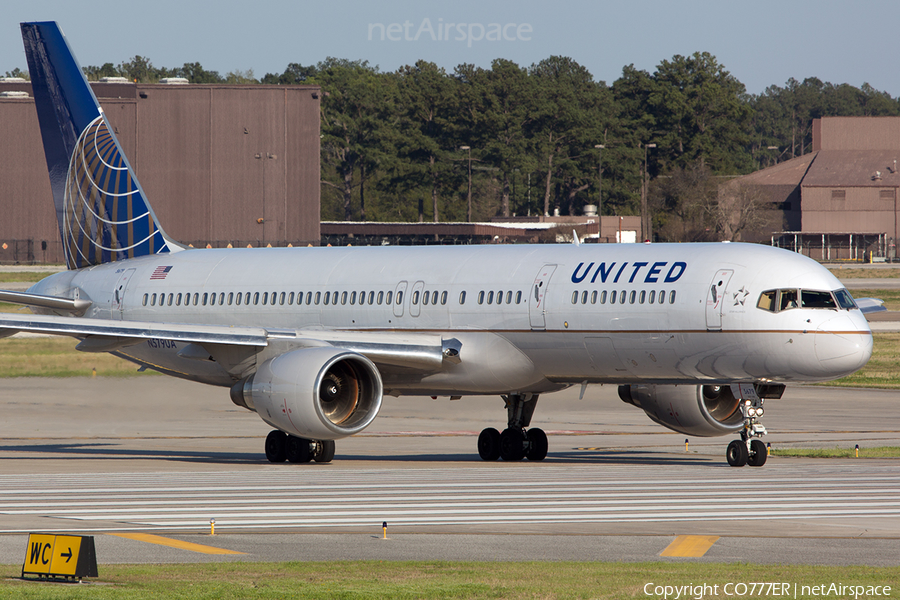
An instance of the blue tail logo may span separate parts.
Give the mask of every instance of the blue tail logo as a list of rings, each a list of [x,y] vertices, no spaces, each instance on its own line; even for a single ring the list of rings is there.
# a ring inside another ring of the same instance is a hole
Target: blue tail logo
[[[180,250],[184,248],[170,240],[161,229],[141,187],[63,35],[56,23],[23,23],[21,27],[62,240],[68,268],[74,269],[142,256]]]

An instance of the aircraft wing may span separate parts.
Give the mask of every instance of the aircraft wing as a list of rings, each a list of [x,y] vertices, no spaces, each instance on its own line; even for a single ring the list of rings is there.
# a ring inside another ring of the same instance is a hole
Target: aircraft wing
[[[362,354],[379,366],[406,368],[430,372],[440,369],[444,360],[459,362],[460,343],[454,339],[444,339],[439,335],[357,331],[270,329],[259,327],[193,324],[66,317],[50,315],[0,314],[0,337],[5,337],[21,332],[71,336],[82,340],[77,349],[90,352],[110,352],[152,339],[197,344],[206,348],[240,347],[244,356],[257,353],[277,340],[285,351],[298,348],[332,345]],[[212,350],[213,356],[220,353]]]

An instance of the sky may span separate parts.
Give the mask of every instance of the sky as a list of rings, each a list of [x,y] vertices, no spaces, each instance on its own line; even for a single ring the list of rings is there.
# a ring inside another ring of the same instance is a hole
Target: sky
[[[757,0],[740,2],[725,0],[593,0],[452,0],[448,1],[396,0],[389,2],[358,0],[223,0],[211,1],[189,0],[0,0],[0,73],[27,68],[19,28],[19,21],[58,20],[81,65],[119,64],[141,54],[155,66],[171,68],[194,62],[221,73],[252,70],[257,79],[268,73],[282,73],[289,63],[314,64],[328,57],[366,60],[387,72],[423,58],[451,71],[462,62],[488,68],[494,58],[506,58],[526,67],[552,55],[569,56],[589,70],[595,79],[612,85],[629,63],[652,74],[662,60],[708,51],[754,95],[773,85],[783,86],[787,80],[814,77],[836,84],[870,85],[895,97],[900,96],[900,75],[897,69],[899,4],[893,0]]]

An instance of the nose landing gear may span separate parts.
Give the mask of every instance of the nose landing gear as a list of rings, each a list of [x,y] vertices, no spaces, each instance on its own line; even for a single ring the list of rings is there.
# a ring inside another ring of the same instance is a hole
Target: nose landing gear
[[[732,390],[736,397],[740,398],[740,408],[744,421],[744,427],[741,433],[741,439],[732,441],[728,446],[726,452],[726,458],[730,466],[737,467],[749,466],[758,467],[765,465],[768,454],[765,444],[758,438],[767,434],[765,427],[757,421],[764,415],[763,405],[764,399],[757,394],[755,387],[751,384],[732,385]]]

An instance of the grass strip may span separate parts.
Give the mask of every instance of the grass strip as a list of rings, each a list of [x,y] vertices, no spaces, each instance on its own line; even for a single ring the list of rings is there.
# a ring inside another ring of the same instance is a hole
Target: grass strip
[[[788,457],[817,458],[857,458],[855,448],[836,448],[772,448],[768,451],[771,456]],[[894,447],[887,446],[883,447],[860,447],[858,458],[862,459],[867,458],[900,458],[900,447]]]
[[[97,376],[123,377],[128,376],[145,376],[155,372],[149,371],[139,373],[135,364],[106,353],[87,353],[74,350],[79,340],[68,337],[39,337],[19,338],[10,338],[0,339],[0,378],[21,377],[91,377],[95,369]]]
[[[420,599],[475,598],[590,598],[619,599],[650,598],[661,600],[664,594],[645,594],[647,584],[666,586],[703,585],[718,586],[718,593],[703,593],[702,598],[727,598],[725,585],[746,582],[784,582],[797,586],[796,598],[824,598],[821,589],[814,595],[811,588],[818,585],[891,586],[895,591],[900,577],[900,567],[832,566],[805,566],[699,563],[679,561],[664,562],[626,563],[604,562],[395,562],[373,561],[254,563],[239,562],[167,565],[100,565],[100,585],[47,584],[17,580],[21,567],[14,565],[1,566],[0,571],[7,579],[0,583],[2,598],[36,600],[66,598],[145,600],[149,598],[219,599],[256,598],[362,599],[377,598]],[[836,598],[854,597],[840,593]]]

